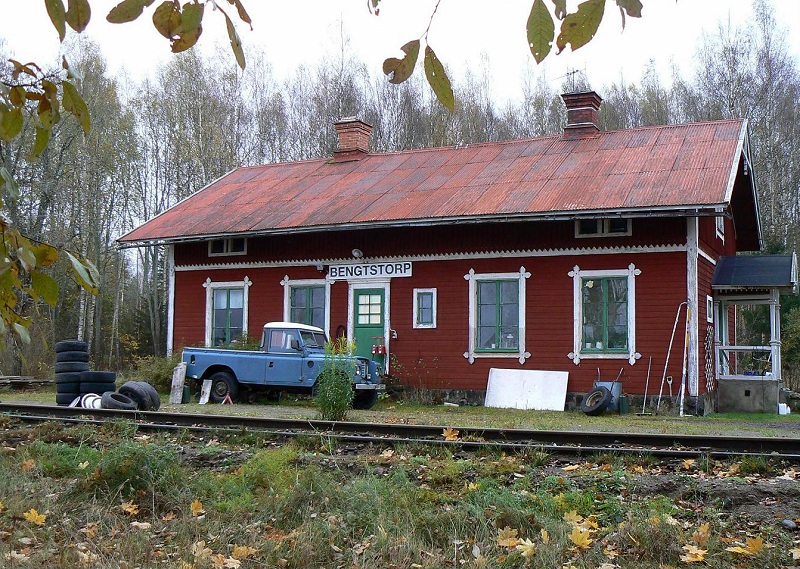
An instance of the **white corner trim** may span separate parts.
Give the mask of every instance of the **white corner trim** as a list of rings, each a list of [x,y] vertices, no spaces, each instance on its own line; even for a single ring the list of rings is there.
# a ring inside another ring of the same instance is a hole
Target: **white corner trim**
[[[287,274],[280,282],[284,289],[283,308],[283,320],[289,322],[291,317],[291,287],[314,286],[325,286],[324,326],[325,331],[329,338],[331,337],[330,322],[330,310],[331,282],[324,278],[318,279],[299,279],[291,280]]]
[[[524,364],[527,359],[531,357],[531,353],[525,350],[526,342],[526,281],[530,278],[531,274],[522,265],[517,273],[476,273],[472,267],[468,273],[464,275],[464,279],[468,281],[469,311],[468,350],[462,355],[472,364],[477,358],[517,358],[520,364]],[[476,282],[483,280],[513,280],[518,280],[519,290],[518,294],[519,310],[518,320],[519,324],[519,340],[518,351],[505,353],[493,353],[480,352],[476,350],[477,334],[477,323]]]
[[[698,246],[698,255],[713,265],[716,266],[717,262],[711,255]]]
[[[414,329],[433,329],[437,328],[437,313],[438,309],[437,302],[437,288],[414,288],[413,291],[413,301],[412,299],[413,309],[412,320]],[[432,321],[430,324],[424,323],[422,324],[418,322],[418,297],[420,293],[428,293],[432,294]]]
[[[626,269],[604,270],[581,270],[577,264],[567,275],[573,278],[573,319],[574,323],[573,334],[573,351],[567,355],[575,365],[579,365],[582,359],[622,359],[627,358],[630,365],[634,365],[636,361],[641,358],[641,354],[636,351],[636,336],[635,277],[642,273],[632,262]],[[583,311],[581,284],[583,278],[607,278],[610,277],[627,277],[628,309],[627,319],[628,333],[628,353],[604,354],[582,353],[582,333]]]
[[[213,324],[213,292],[217,289],[224,289],[243,288],[243,334],[246,338],[248,334],[249,308],[249,289],[253,282],[246,276],[240,281],[229,281],[223,282],[221,281],[213,282],[209,276],[202,285],[206,290],[205,321],[205,345],[210,348]]]
[[[698,298],[699,292],[698,269],[698,258],[700,254],[699,243],[699,222],[697,217],[688,217],[687,222],[687,271],[687,300],[689,324],[688,336],[689,340],[687,373],[688,379],[688,395],[697,396],[699,392],[699,345]]]
[[[168,276],[167,281],[168,288],[167,321],[167,327],[166,350],[167,356],[171,356],[174,349],[174,335],[175,301],[175,272],[174,249],[174,244],[167,246],[167,272]]]

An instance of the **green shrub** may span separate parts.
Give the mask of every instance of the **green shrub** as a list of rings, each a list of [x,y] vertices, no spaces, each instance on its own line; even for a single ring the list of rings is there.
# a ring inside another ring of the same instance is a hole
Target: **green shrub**
[[[97,462],[95,470],[88,475],[82,486],[87,490],[112,498],[119,496],[124,498],[150,496],[152,500],[141,500],[141,504],[150,502],[166,509],[176,504],[183,504],[181,493],[187,489],[186,476],[179,465],[178,456],[174,451],[162,445],[131,442],[122,442],[110,447],[104,451]]]
[[[352,383],[353,365],[352,354],[355,348],[354,343],[344,338],[340,338],[333,342],[328,342],[325,347],[325,356],[322,370],[319,375],[315,386],[316,398],[315,402],[322,420],[337,421],[346,420],[348,411],[351,407],[354,396],[354,392]]]

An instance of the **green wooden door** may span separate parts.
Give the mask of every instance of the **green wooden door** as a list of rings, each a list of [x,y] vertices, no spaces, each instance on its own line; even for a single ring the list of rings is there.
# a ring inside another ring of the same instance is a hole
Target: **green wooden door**
[[[385,316],[384,311],[384,289],[354,289],[354,313],[353,317],[354,327],[354,339],[356,343],[356,354],[374,359],[382,363],[386,360],[384,354],[373,354],[373,345],[385,346],[384,331]]]

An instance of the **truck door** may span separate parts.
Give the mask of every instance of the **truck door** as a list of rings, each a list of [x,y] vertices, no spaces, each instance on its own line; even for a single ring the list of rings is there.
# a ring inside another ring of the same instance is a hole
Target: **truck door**
[[[302,370],[302,352],[292,347],[293,340],[299,343],[300,339],[296,330],[290,329],[269,329],[267,333],[267,350],[266,379],[268,385],[293,386],[303,385]]]

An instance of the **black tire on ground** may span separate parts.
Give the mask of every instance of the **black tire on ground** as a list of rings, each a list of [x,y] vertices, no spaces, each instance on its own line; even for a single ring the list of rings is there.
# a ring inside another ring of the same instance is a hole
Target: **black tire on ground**
[[[61,394],[80,394],[80,382],[63,382],[56,385],[56,393]]]
[[[125,395],[114,391],[103,393],[101,401],[101,408],[106,409],[131,410],[137,410],[137,403]]]
[[[80,382],[80,393],[85,394],[90,393],[101,394],[112,391],[116,391],[116,384],[112,382]]]
[[[82,341],[72,340],[64,340],[56,343],[55,346],[55,352],[58,353],[70,351],[88,352],[88,343]]]
[[[597,416],[604,412],[611,403],[613,396],[610,390],[602,386],[600,386],[593,389],[585,395],[581,403],[581,411],[590,416]]]
[[[210,401],[217,403],[221,403],[225,400],[226,396],[230,395],[230,399],[235,402],[238,400],[238,391],[239,385],[235,378],[228,372],[216,372],[209,378],[212,382],[210,393]]]
[[[153,404],[149,392],[142,386],[140,382],[132,381],[128,381],[119,388],[118,392],[126,396],[135,402],[139,410],[146,411],[152,410]]]
[[[61,352],[56,352],[56,362],[89,362],[89,356],[88,352],[82,351],[65,351]]]
[[[85,362],[67,361],[69,362],[57,362],[55,365],[55,371],[57,374],[67,372],[83,372],[89,370],[89,364]]]
[[[356,390],[354,398],[352,403],[353,409],[357,409],[364,410],[372,408],[378,400],[378,394],[376,390]]]
[[[68,405],[74,401],[79,396],[76,394],[66,394],[56,393],[56,401],[57,405],[61,405],[64,406]]]
[[[151,410],[155,411],[159,410],[161,403],[160,395],[153,385],[147,382],[141,381],[139,382],[148,393],[150,397],[152,404],[152,408]]]
[[[92,371],[84,370],[81,375],[81,382],[94,382],[96,383],[105,382],[116,383],[116,373],[108,371]]]
[[[55,381],[56,385],[63,383],[71,383],[80,382],[81,376],[81,372],[64,372],[55,374]]]

